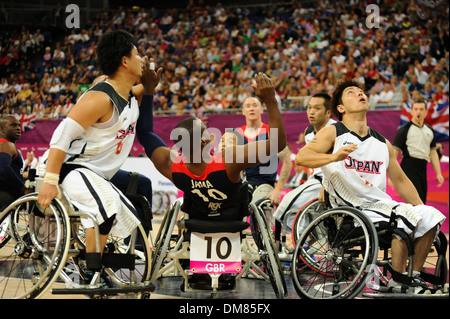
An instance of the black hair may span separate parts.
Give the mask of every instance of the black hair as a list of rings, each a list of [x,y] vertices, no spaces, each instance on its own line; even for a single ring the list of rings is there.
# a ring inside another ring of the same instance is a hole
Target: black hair
[[[426,110],[428,109],[428,105],[426,101],[423,99],[418,99],[412,103],[412,105],[417,104],[424,104]]]
[[[347,79],[340,82],[339,82],[334,91],[331,100],[331,108],[332,112],[338,119],[340,122],[342,119],[342,115],[343,114],[338,111],[337,107],[342,104],[342,95],[345,89],[349,87],[357,87],[363,90],[365,89],[363,85],[355,80],[353,79]]]
[[[327,111],[329,110],[331,106],[330,104],[331,98],[329,94],[325,93],[316,93],[318,94],[314,94],[311,98],[322,98],[324,101],[325,110]]]
[[[121,30],[117,30],[115,31],[111,31],[103,35],[101,38],[97,48],[97,55],[99,66],[101,70],[104,74],[109,76],[115,73],[121,64],[121,61],[124,56],[130,57],[132,49],[138,46],[137,41],[133,35],[125,31]]]

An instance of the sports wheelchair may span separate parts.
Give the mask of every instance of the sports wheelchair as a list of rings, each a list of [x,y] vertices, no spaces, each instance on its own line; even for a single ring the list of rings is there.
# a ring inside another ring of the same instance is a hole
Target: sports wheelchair
[[[281,223],[273,217],[275,209],[274,205],[271,203],[270,199],[266,198],[266,195],[272,191],[273,187],[267,184],[262,184],[258,186],[253,186],[249,184],[249,191],[251,194],[252,200],[266,218],[268,228],[270,237],[271,235],[275,243],[275,250],[278,255],[279,260],[282,262],[291,262],[293,249],[290,245],[288,245],[286,240],[287,226],[286,219]],[[296,213],[293,209],[286,212],[285,216]]]
[[[185,292],[202,291],[210,291],[209,298],[216,298],[219,291],[234,292],[238,290],[238,282],[243,276],[266,279],[272,285],[276,298],[283,299],[287,293],[286,283],[270,232],[261,206],[257,203],[250,203],[248,185],[244,183],[236,197],[230,199],[228,203],[234,203],[231,208],[218,219],[212,219],[201,215],[195,212],[195,206],[190,205],[190,197],[186,194],[175,202],[163,219],[158,233],[155,240],[152,262],[152,271],[150,282],[154,285],[159,278],[177,276],[183,279],[181,290]],[[247,231],[250,224],[251,234]]]
[[[283,216],[282,222],[276,221],[275,236],[280,260],[291,263],[296,244],[301,234],[309,223],[319,215],[323,210],[323,203],[319,202],[318,198],[316,198],[306,203],[299,209],[289,209],[289,206]],[[294,215],[293,222],[291,228],[291,240],[287,241],[288,235],[288,225],[287,223],[289,215]]]
[[[389,221],[374,224],[363,212],[355,208],[344,206],[330,209],[328,205],[316,206],[313,212],[316,216],[298,238],[293,256],[291,268],[293,283],[296,291],[301,298],[314,299],[349,299],[357,297],[378,298],[448,298],[448,287],[447,280],[448,272],[446,256],[448,243],[445,236],[441,231],[434,242],[434,249],[429,255],[420,276],[426,283],[433,294],[414,294],[410,286],[412,282],[414,247],[412,238],[405,232],[397,227],[395,212],[392,213]],[[400,274],[392,269],[390,261],[390,244],[393,233],[405,241],[408,251],[408,261],[407,274]],[[401,291],[395,291],[387,286],[390,277],[403,284]]]
[[[140,224],[129,238],[121,239],[110,235],[102,256],[100,254],[100,241],[98,225],[94,224],[97,253],[85,253],[85,232],[81,224],[80,217],[95,219],[88,213],[77,210],[63,193],[60,199],[55,198],[47,209],[37,203],[38,193],[34,192],[42,183],[42,178],[38,178],[31,182],[31,192],[10,204],[0,215],[0,298],[5,299],[45,297],[49,290],[54,294],[77,294],[95,298],[149,298],[155,286],[149,283],[151,256],[151,238]],[[146,198],[136,195],[129,199],[133,202],[145,202]],[[144,210],[152,209],[148,203],[143,206]]]

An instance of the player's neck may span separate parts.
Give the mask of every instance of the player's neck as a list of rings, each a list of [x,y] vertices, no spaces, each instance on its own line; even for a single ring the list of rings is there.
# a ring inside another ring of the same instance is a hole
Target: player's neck
[[[261,129],[263,125],[263,121],[262,123],[261,119],[256,119],[258,120],[247,120],[246,122],[246,126],[247,130],[249,128],[256,130]]]
[[[326,121],[318,125],[314,125],[314,129],[316,133],[320,131],[323,127],[325,127],[329,120],[328,118]]]
[[[369,132],[369,128],[367,124],[367,120],[364,116],[364,118],[356,119],[352,119],[346,118],[342,120],[342,123],[349,129],[357,134],[362,137],[366,136]]]
[[[118,73],[108,78],[108,81],[114,88],[124,99],[128,100],[129,94],[135,82],[133,79],[128,78],[125,74]]]
[[[4,139],[9,142],[13,144],[15,144],[16,140],[12,140],[5,136],[1,136],[0,134],[0,139]]]
[[[191,161],[188,163],[186,163],[186,168],[193,174],[198,176],[202,175],[205,170],[207,166],[207,162],[202,158],[200,163],[196,163],[192,161]]]

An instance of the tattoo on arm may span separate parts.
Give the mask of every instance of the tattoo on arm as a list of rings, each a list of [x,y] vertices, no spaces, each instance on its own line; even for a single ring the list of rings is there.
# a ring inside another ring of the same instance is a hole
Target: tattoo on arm
[[[283,187],[289,178],[292,166],[291,160],[290,157],[290,152],[288,148],[285,148],[284,150],[279,153],[279,158],[282,162],[283,163],[281,168],[279,177],[277,185],[278,184],[282,185]],[[291,165],[287,165],[287,164],[291,164]]]

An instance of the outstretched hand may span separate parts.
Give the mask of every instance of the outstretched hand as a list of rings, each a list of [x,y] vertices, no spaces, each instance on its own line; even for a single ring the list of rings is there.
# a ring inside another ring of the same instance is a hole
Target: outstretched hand
[[[145,58],[142,76],[141,81],[144,87],[144,94],[151,95],[153,95],[156,87],[160,81],[161,80],[163,68],[161,66],[156,72],[154,68],[150,69],[150,65],[152,62],[154,66],[154,62],[152,58],[149,60],[147,56]]]
[[[255,93],[255,95],[263,101],[266,102],[272,99],[275,99],[275,87],[272,80],[265,74],[263,73],[257,73],[254,77],[255,82],[253,84],[252,82],[252,87]]]

